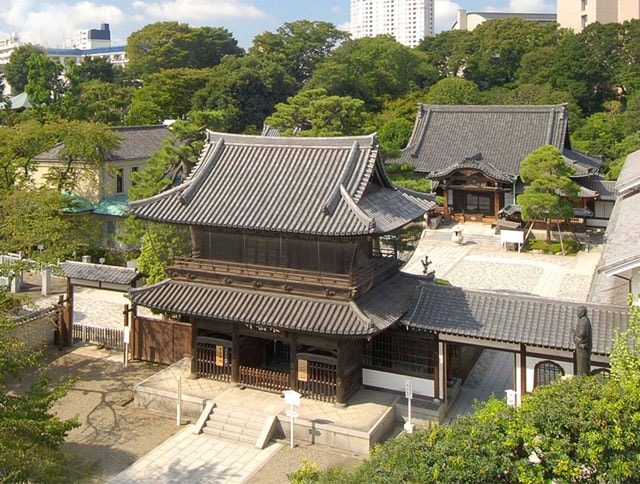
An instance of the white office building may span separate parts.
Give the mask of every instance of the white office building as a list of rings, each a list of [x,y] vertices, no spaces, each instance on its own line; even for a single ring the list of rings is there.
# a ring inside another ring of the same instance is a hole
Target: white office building
[[[424,37],[434,35],[434,0],[351,0],[351,21],[350,26],[351,34],[354,39],[387,34],[392,36],[399,42],[410,47],[416,47]]]

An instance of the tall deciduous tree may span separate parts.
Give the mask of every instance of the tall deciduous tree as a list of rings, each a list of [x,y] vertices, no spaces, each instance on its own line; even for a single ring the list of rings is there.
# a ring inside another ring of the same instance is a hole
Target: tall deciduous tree
[[[329,95],[348,96],[364,100],[368,111],[380,111],[385,100],[395,99],[403,96],[412,91],[426,88],[437,81],[438,77],[437,71],[428,63],[424,53],[404,46],[387,35],[373,38],[363,38],[346,42],[336,49],[331,56],[317,67],[309,82],[309,88],[325,88]]]
[[[532,152],[521,164],[520,178],[529,185],[523,193],[516,198],[521,207],[522,218],[527,221],[542,219],[546,220],[546,234],[547,242],[551,242],[551,219],[567,219],[573,217],[573,204],[578,198],[579,186],[569,178],[573,173],[573,169],[567,166],[560,151],[552,145],[545,145]]]
[[[126,52],[129,58],[128,69],[136,75],[141,76],[157,72],[162,69],[185,68],[201,68],[212,67],[218,64],[225,55],[240,55],[242,51],[230,32],[223,28],[204,27],[200,28],[191,28],[185,23],[180,23],[173,21],[152,23],[131,34],[127,40]]]
[[[4,74],[7,81],[10,85],[14,94],[18,94],[24,91],[28,81],[28,76],[29,70],[28,61],[32,54],[43,54],[45,50],[40,47],[32,44],[26,44],[18,47],[11,52],[8,62],[4,69]]]
[[[256,36],[253,41],[253,46],[249,51],[251,55],[263,56],[282,65],[293,78],[300,83],[306,82],[311,76],[316,66],[330,55],[333,50],[341,43],[349,39],[349,34],[336,28],[333,24],[321,21],[298,20],[293,22],[283,24],[276,32],[265,32]]]
[[[225,57],[220,64],[212,69],[210,80],[204,88],[195,93],[193,101],[194,110],[204,111],[209,110],[223,111],[227,124],[224,129],[231,132],[244,132],[248,130],[255,131],[262,127],[265,118],[272,113],[276,104],[284,101],[295,92],[295,81],[288,75],[283,67],[271,61],[251,55],[243,57]]]
[[[52,60],[45,54],[36,54],[30,56],[27,62],[28,68],[28,81],[25,87],[25,91],[29,96],[30,101],[33,106],[40,107],[51,104],[59,100],[66,87],[66,80],[62,78],[63,67],[60,63]]]

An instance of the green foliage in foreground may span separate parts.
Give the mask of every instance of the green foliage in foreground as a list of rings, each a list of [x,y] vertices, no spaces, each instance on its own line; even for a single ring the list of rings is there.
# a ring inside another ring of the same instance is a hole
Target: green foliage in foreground
[[[640,471],[640,309],[631,305],[629,328],[616,336],[611,355],[611,379],[598,376],[565,379],[540,388],[525,397],[518,408],[509,407],[504,400],[492,399],[476,408],[476,413],[460,417],[450,425],[418,430],[413,434],[401,436],[375,448],[369,459],[352,469],[320,471],[313,465],[307,465],[288,477],[294,483],[489,483],[531,483],[606,482],[627,483],[636,482]]]
[[[559,241],[549,243],[544,240],[536,239],[532,239],[527,242],[527,248],[530,250],[540,250],[550,254],[556,254],[563,251],[567,254],[574,254],[578,252],[580,248],[579,242],[576,239],[570,238],[568,239],[564,239],[562,243]]]
[[[40,353],[29,350],[20,336],[14,323],[0,317],[0,482],[69,482],[64,465],[65,458],[59,449],[69,431],[79,425],[76,419],[61,420],[50,412],[54,403],[65,395],[72,382],[51,388],[48,378],[43,374],[25,393],[9,392],[6,386],[9,378],[20,378],[28,367],[38,367]],[[16,304],[13,298],[0,290],[0,312],[8,311]]]

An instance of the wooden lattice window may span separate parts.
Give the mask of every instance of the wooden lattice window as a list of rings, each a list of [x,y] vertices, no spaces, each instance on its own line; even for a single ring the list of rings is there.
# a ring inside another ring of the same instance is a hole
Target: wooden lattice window
[[[565,374],[563,368],[558,364],[552,361],[546,360],[536,364],[534,370],[534,387],[543,386],[553,382]]]
[[[607,368],[596,368],[591,371],[591,375],[594,376],[600,376],[604,378],[610,378],[611,374],[609,369]]]
[[[368,368],[422,377],[434,375],[434,370],[436,354],[436,346],[432,340],[418,337],[414,334],[384,333],[375,337],[365,345],[363,353],[363,363]]]

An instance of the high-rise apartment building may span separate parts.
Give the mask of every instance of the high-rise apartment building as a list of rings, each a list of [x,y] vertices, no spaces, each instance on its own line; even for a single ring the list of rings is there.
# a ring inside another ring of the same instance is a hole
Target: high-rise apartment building
[[[100,29],[87,29],[78,31],[74,43],[74,48],[84,50],[100,48],[106,48],[111,47],[111,40],[109,24],[103,23]]]
[[[589,24],[596,22],[604,23],[623,22],[627,20],[636,19],[640,18],[640,0],[558,0],[557,7],[557,15],[558,23],[563,27],[572,29],[576,32],[580,32],[585,27]]]
[[[399,42],[410,47],[416,47],[425,36],[434,36],[434,0],[351,0],[351,22],[350,30],[353,38],[373,37],[385,34],[391,35]]]

